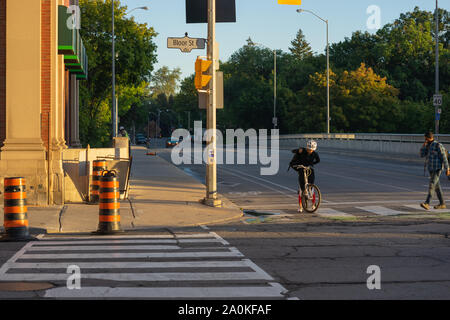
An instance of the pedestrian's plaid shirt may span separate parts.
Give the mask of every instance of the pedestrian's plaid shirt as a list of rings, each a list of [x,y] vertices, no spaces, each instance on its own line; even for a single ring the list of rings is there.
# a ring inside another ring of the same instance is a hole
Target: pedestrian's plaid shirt
[[[444,164],[445,171],[449,169],[449,165],[445,149],[442,144],[434,140],[428,147],[426,146],[421,148],[420,153],[421,157],[427,157],[428,167],[428,171],[436,171],[441,170]]]

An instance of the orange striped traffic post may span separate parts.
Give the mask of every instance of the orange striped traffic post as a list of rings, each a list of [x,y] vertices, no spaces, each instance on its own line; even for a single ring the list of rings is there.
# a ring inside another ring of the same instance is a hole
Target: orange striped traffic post
[[[1,241],[26,241],[36,239],[29,235],[26,199],[26,183],[23,177],[4,178],[4,224],[5,234],[1,239]]]
[[[101,234],[112,234],[122,232],[120,224],[120,206],[119,199],[120,195],[119,188],[119,181],[116,175],[115,171],[104,171],[101,177],[100,182],[99,211],[99,221],[98,230],[94,233]]]
[[[92,182],[91,191],[90,202],[93,203],[98,203],[99,201],[100,180],[103,172],[107,169],[107,164],[105,160],[94,160],[93,163],[93,171]]]

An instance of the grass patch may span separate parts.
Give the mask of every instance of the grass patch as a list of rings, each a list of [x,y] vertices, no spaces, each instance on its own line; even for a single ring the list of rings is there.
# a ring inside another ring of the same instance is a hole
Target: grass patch
[[[450,212],[447,212],[443,213],[438,213],[437,216],[442,219],[450,219]]]
[[[325,218],[339,221],[355,221],[359,220],[358,217],[353,216],[353,217],[336,216],[329,216]]]

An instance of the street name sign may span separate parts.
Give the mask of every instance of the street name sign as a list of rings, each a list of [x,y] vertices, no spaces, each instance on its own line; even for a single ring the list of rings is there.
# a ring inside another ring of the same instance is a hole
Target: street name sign
[[[433,105],[436,107],[442,106],[442,95],[438,94],[437,94],[433,96]]]
[[[167,47],[170,48],[180,49],[183,52],[188,53],[192,51],[194,49],[205,49],[205,47],[206,39],[200,38],[191,38],[187,36],[180,38],[173,37],[169,37],[167,40]]]

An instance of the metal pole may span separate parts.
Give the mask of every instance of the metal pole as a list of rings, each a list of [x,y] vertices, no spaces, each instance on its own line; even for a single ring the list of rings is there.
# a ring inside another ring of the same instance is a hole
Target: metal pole
[[[276,85],[277,78],[276,73],[277,75],[277,59],[276,50],[272,51],[274,52],[274,111],[273,128],[276,129],[277,125],[276,121],[275,123],[276,113],[276,109],[277,91],[277,83]]]
[[[438,0],[436,0],[436,10],[435,14],[436,24],[436,33],[435,37],[436,45],[436,57],[435,68],[436,66],[435,73],[435,94],[439,94],[439,23],[438,4]],[[438,108],[440,107],[436,106],[435,107],[435,134],[439,134],[439,121],[437,117]]]
[[[328,24],[328,20],[326,20],[327,34],[327,134],[330,134],[330,94],[329,81],[330,77],[329,64],[329,34],[328,29],[329,31]]]
[[[114,19],[114,8],[115,0],[112,0],[112,138],[117,137],[117,133],[116,112],[116,104],[115,85],[115,40]]]
[[[210,72],[211,78],[208,89],[209,89],[207,109],[207,132],[213,133],[208,136],[207,146],[206,181],[206,195],[204,203],[207,205],[215,207],[217,206],[221,206],[221,201],[217,199],[217,177],[216,154],[216,92],[216,81],[217,57],[215,37],[216,27],[215,29],[216,19],[216,0],[208,0],[208,33],[207,58],[212,61]]]

